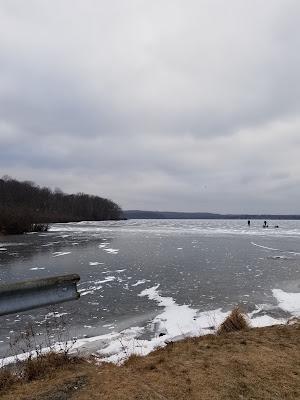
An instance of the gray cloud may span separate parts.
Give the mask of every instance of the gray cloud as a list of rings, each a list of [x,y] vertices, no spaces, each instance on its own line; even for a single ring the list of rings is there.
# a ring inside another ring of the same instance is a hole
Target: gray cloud
[[[22,179],[32,179],[43,185],[59,186],[66,191],[84,191],[110,197],[126,208],[232,212],[300,212],[298,203],[300,167],[298,158],[300,119],[299,50],[300,44],[299,3],[295,0],[273,0],[272,5],[256,0],[237,0],[165,1],[116,0],[109,2],[91,0],[79,1],[63,0],[59,2],[28,0],[25,5],[21,0],[2,0],[0,7],[0,172]]]

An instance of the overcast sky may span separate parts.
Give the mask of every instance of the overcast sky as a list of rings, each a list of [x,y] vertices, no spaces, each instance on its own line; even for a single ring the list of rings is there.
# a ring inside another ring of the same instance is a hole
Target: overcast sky
[[[181,211],[300,213],[300,0],[89,0],[0,0],[0,175],[8,175],[23,180],[32,180],[40,185],[60,188],[66,192],[85,192],[111,198],[125,209],[137,209]]]

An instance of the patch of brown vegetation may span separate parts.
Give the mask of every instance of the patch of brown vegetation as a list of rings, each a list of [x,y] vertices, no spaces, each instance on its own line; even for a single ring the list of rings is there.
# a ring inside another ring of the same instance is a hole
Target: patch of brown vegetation
[[[56,374],[58,370],[63,373],[63,371],[75,365],[77,365],[84,360],[77,357],[72,357],[63,353],[58,353],[50,352],[43,355],[39,354],[37,358],[29,358],[25,361],[16,364],[11,366],[4,367],[0,369],[0,395],[17,383],[23,384],[35,380],[47,377],[47,379]]]
[[[219,334],[223,334],[238,331],[246,330],[250,328],[250,324],[248,323],[247,316],[243,313],[239,307],[235,307],[229,315],[223,322],[220,326],[217,332]]]
[[[0,393],[8,390],[12,385],[16,383],[17,379],[15,375],[9,369],[5,368],[1,368],[0,371]]]
[[[86,375],[79,375],[65,380],[54,386],[50,386],[47,390],[42,393],[33,393],[25,400],[67,400],[72,398],[74,394],[85,386],[87,382],[87,378]]]
[[[21,363],[20,368],[20,375],[22,380],[27,382],[47,376],[47,377],[57,371],[57,369],[63,370],[67,368],[71,365],[78,364],[81,360],[75,357],[70,357],[69,355],[62,353],[49,352],[48,354],[40,355],[36,358],[31,358],[26,361]]]
[[[23,384],[17,384],[1,397],[4,400],[65,400],[69,399],[80,400],[151,400],[174,400],[178,399],[207,400],[248,400],[252,399],[277,400],[293,400],[300,399],[300,324],[253,329],[187,339],[183,341],[169,344],[164,348],[157,350],[145,357],[132,357],[121,367],[110,364],[97,365],[83,362],[62,369],[58,368],[52,375]],[[64,387],[69,386],[83,375],[85,384],[77,389],[64,391]],[[56,393],[58,397],[49,397],[50,393]]]

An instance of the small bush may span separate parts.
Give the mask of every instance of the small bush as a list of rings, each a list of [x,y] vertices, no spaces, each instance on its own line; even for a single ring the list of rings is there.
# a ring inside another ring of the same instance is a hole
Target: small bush
[[[218,329],[217,334],[221,334],[238,331],[246,330],[250,328],[250,326],[245,315],[240,309],[239,307],[235,307],[237,308],[233,309],[229,316],[225,319]]]

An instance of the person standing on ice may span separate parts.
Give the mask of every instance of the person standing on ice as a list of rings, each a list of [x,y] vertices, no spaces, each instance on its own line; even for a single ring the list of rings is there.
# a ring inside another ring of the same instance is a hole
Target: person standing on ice
[[[248,220],[248,226],[249,228],[251,223],[250,220]]]

